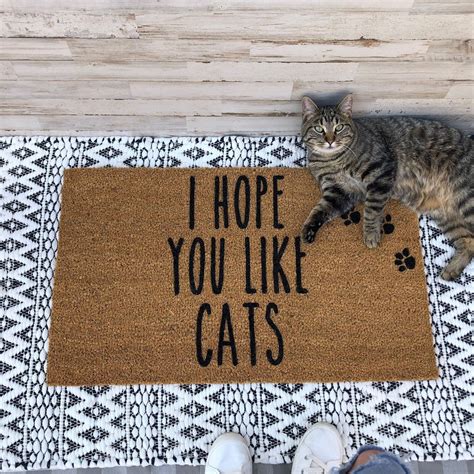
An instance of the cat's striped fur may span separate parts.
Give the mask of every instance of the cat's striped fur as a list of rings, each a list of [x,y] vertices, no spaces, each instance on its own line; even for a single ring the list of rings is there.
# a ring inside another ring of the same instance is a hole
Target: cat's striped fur
[[[440,276],[448,280],[456,279],[474,256],[474,141],[460,131],[446,126],[438,122],[408,117],[352,118],[352,96],[348,95],[336,106],[319,108],[309,97],[303,98],[303,112],[302,137],[309,151],[309,168],[321,187],[322,197],[311,212],[303,227],[302,236],[306,242],[312,242],[319,228],[334,217],[344,213],[360,202],[365,203],[363,228],[365,244],[371,249],[380,243],[384,206],[389,198],[398,199],[418,212],[430,214],[453,243],[457,251]]]

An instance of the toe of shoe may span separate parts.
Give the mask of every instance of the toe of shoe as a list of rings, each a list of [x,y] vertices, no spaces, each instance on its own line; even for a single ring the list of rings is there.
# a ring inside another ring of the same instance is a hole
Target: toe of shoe
[[[251,472],[251,455],[247,443],[243,437],[236,433],[225,433],[217,438],[211,447],[206,464],[206,474],[213,474],[229,472],[241,472],[244,474]]]

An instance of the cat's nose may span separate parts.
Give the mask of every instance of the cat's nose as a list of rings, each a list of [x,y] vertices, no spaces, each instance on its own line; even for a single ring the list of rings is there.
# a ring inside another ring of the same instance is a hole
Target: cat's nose
[[[332,145],[334,143],[335,139],[334,135],[330,136],[326,136],[326,140],[329,145]]]

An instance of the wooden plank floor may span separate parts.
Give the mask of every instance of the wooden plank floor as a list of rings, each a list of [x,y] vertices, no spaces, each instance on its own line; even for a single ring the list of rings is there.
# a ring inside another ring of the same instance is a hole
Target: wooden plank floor
[[[39,0],[0,0],[0,134],[112,135],[297,134],[300,126],[300,97],[309,92],[326,104],[350,91],[355,94],[356,114],[408,114],[432,117],[472,132],[474,79],[473,46],[474,5],[472,1],[452,0],[266,0],[235,0],[227,2],[218,0]]]

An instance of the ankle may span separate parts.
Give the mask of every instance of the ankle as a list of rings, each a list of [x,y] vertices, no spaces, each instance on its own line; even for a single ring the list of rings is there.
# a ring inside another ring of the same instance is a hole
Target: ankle
[[[358,455],[349,473],[353,472],[356,469],[362,465],[366,464],[367,463],[375,456],[384,451],[381,450],[367,450]]]

